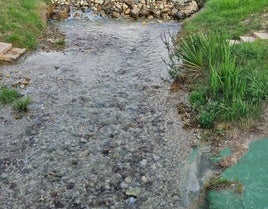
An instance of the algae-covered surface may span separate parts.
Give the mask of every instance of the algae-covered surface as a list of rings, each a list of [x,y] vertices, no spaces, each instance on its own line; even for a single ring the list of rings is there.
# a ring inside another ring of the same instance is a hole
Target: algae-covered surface
[[[213,190],[209,192],[208,197],[209,204],[211,209],[264,209],[268,209],[268,168],[267,164],[268,158],[268,138],[265,138],[251,144],[248,153],[244,157],[239,160],[237,164],[225,170],[222,176],[222,179],[226,179],[232,181],[238,181],[243,184],[244,188],[241,194],[235,193],[234,191],[226,189],[219,191]]]

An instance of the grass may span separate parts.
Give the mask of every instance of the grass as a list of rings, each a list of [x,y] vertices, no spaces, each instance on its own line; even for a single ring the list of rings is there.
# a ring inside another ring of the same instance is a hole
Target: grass
[[[2,87],[1,89],[0,87],[0,102],[1,104],[5,104],[12,103],[20,97],[20,93],[16,90],[14,89],[10,89],[6,87]]]
[[[12,106],[14,111],[15,110],[17,112],[27,112],[28,110],[28,106],[31,102],[30,98],[28,97],[24,98],[21,98],[15,101],[14,102]]]
[[[206,33],[210,33],[215,31],[219,31],[222,33],[228,33],[229,38],[237,38],[251,30],[257,30],[262,28],[268,30],[267,25],[263,28],[261,19],[265,19],[264,14],[268,12],[268,0],[257,0],[259,1],[251,0],[207,0],[204,8],[200,11],[198,15],[186,22],[183,26],[184,30],[193,33],[200,32]],[[267,16],[266,19],[267,22]]]
[[[28,97],[25,98],[21,96],[21,95],[16,89],[12,89],[7,87],[1,87],[0,90],[0,104],[12,104],[12,107],[14,111],[23,113],[28,111],[28,106],[31,102],[30,98]]]
[[[49,0],[34,0],[36,1],[28,0],[10,0],[8,1],[0,1],[0,41],[9,42],[13,44],[17,47],[24,47],[28,49],[34,49],[38,42],[38,38],[44,31],[46,26],[41,17],[40,12],[41,7],[45,5],[44,4],[49,2]]]
[[[182,33],[191,35],[184,36],[179,40],[179,44],[173,46],[172,59],[177,59],[177,63],[181,63],[179,68],[173,67],[172,74],[174,79],[179,79],[180,73],[176,73],[176,69],[180,72],[182,68],[187,68],[186,74],[192,77],[192,91],[189,98],[192,106],[198,114],[197,119],[201,127],[210,129],[214,127],[215,123],[229,121],[240,121],[246,119],[255,118],[260,115],[263,103],[267,102],[268,96],[268,40],[259,40],[252,43],[242,43],[231,47],[226,40],[249,32],[253,29],[266,29],[265,24],[261,24],[261,16],[268,11],[268,2],[262,0],[258,1],[244,0],[208,0],[202,11],[194,17],[187,21],[184,25]],[[255,28],[254,19],[258,17],[260,25]],[[244,23],[247,19],[247,24]]]
[[[201,34],[196,34],[187,38],[182,41],[177,53],[188,68],[195,68],[202,76],[196,81],[195,90],[190,95],[190,102],[195,109],[199,112],[198,121],[203,128],[212,128],[215,121],[231,121],[238,120],[244,117],[250,117],[255,116],[259,113],[262,103],[268,100],[268,50],[265,50],[268,45],[267,41],[257,41],[251,44],[247,43],[241,44],[234,47],[229,45],[226,41],[226,36],[218,33],[212,36]]]

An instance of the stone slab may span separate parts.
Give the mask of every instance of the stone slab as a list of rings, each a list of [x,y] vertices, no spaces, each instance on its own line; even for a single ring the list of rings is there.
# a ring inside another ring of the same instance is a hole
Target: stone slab
[[[240,36],[241,41],[246,42],[251,42],[255,41],[255,38],[251,36]]]
[[[241,42],[238,40],[227,40],[227,41],[231,47],[231,45],[239,44]]]
[[[6,43],[0,42],[0,55],[4,54],[12,48],[12,44],[10,43]]]
[[[268,39],[268,33],[260,32],[253,32],[253,34],[256,38],[263,39]]]
[[[5,61],[10,62],[15,60],[21,56],[21,55],[25,53],[26,49],[22,48],[13,48],[11,49],[4,54],[0,55],[0,59],[1,61]]]

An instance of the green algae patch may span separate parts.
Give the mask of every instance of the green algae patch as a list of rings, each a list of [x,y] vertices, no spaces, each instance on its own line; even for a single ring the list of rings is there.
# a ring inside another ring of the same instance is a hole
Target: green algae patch
[[[232,154],[232,150],[228,147],[223,149],[222,149],[219,154],[219,155],[211,159],[213,161],[211,162],[218,163],[225,158],[231,155]]]
[[[220,191],[212,190],[214,191],[210,191],[208,195],[208,198],[210,205],[209,209],[244,209],[241,195],[238,194],[231,190],[224,190]]]
[[[215,190],[212,190],[208,193],[209,209],[241,209],[268,209],[268,168],[267,164],[268,158],[268,137],[258,141],[251,144],[248,153],[244,157],[239,160],[237,164],[225,170],[221,178],[230,181],[238,181],[244,186],[241,194],[238,193],[229,189],[224,189],[219,191]]]

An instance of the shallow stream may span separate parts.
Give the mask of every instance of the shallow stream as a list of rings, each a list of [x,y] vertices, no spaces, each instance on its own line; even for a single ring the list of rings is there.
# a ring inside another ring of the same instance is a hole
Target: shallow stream
[[[28,85],[19,91],[31,97],[32,101],[29,112],[20,119],[15,119],[10,106],[0,107],[0,208],[6,209],[57,208],[116,208],[163,209],[184,209],[189,208],[191,200],[189,199],[186,166],[191,151],[190,142],[196,138],[193,132],[182,128],[183,124],[176,110],[176,105],[186,100],[185,92],[170,93],[170,83],[165,64],[161,59],[167,57],[167,52],[160,38],[167,31],[177,32],[181,26],[177,23],[152,23],[144,24],[137,22],[118,21],[97,19],[95,20],[74,20],[58,23],[59,28],[66,34],[66,48],[61,52],[44,52],[39,50],[17,65],[0,66],[2,84],[11,85],[25,78],[31,79]]]

